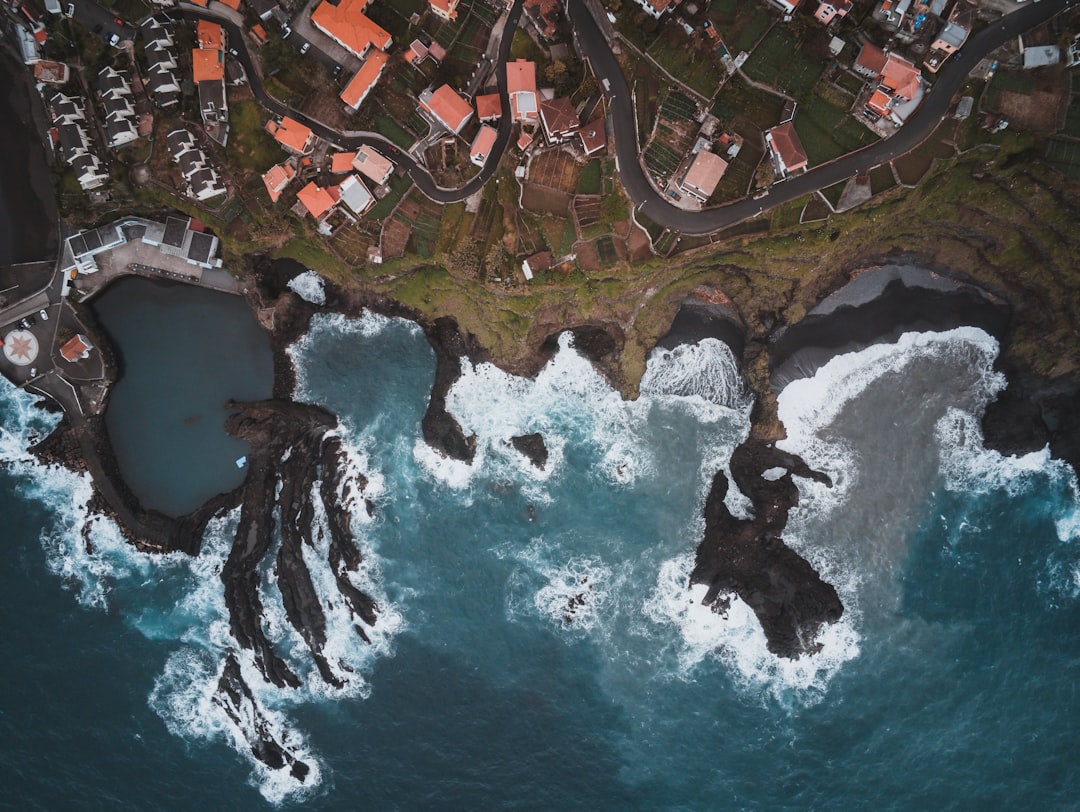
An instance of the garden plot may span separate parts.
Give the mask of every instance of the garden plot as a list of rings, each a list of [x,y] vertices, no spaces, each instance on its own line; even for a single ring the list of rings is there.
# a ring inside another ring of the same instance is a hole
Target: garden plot
[[[664,186],[678,168],[694,142],[700,127],[696,119],[697,104],[679,91],[669,89],[661,102],[653,132],[644,154],[646,165],[656,184]]]
[[[530,183],[570,194],[576,190],[581,169],[572,156],[562,149],[556,149],[543,152],[534,156],[530,164],[528,178]]]

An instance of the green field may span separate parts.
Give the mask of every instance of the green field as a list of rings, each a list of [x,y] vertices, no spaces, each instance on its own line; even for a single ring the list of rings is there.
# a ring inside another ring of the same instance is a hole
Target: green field
[[[877,136],[857,121],[844,109],[832,104],[816,93],[809,98],[808,103],[799,106],[794,121],[795,128],[806,151],[811,166],[819,165],[878,140]]]
[[[375,126],[377,131],[399,147],[406,149],[412,146],[416,138],[389,117],[382,115],[375,115]]]
[[[579,177],[576,190],[577,194],[598,195],[601,191],[601,168],[599,160],[591,160],[584,168]]]
[[[749,85],[739,77],[734,77],[724,85],[716,98],[711,113],[730,127],[739,116],[745,118],[761,129],[766,129],[778,124],[784,103],[783,99]]]
[[[744,66],[745,73],[755,80],[778,88],[789,95],[801,100],[809,94],[823,72],[823,65],[808,56],[802,43],[786,28],[774,27],[755,50]]]

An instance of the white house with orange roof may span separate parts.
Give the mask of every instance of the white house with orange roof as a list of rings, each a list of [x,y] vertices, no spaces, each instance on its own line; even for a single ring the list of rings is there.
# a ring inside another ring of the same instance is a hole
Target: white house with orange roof
[[[482,167],[491,153],[495,145],[497,137],[497,131],[492,127],[488,125],[482,125],[472,143],[470,149],[470,160],[476,165]]]
[[[307,213],[317,220],[322,220],[332,214],[338,203],[338,199],[336,187],[323,188],[311,181],[299,191],[297,197],[299,203]]]
[[[392,162],[370,146],[362,145],[357,151],[352,164],[353,168],[368,178],[378,186],[384,185],[389,179],[394,167]]]
[[[820,3],[814,16],[820,22],[827,25],[835,19],[844,18],[853,6],[852,0],[825,0]]]
[[[457,8],[459,0],[428,0],[429,6],[434,14],[444,20],[449,21],[457,20]]]
[[[700,150],[690,164],[679,183],[679,188],[685,193],[703,204],[708,201],[728,167],[728,162],[718,155],[707,150]]]
[[[368,5],[369,0],[343,0],[335,6],[327,0],[323,0],[311,14],[312,25],[359,58],[364,58],[370,49],[386,50],[392,43],[391,35],[362,12]]]
[[[372,50],[364,61],[360,68],[343,90],[339,97],[352,109],[356,111],[375,86],[388,61],[388,57],[386,53],[380,50]]]
[[[279,123],[273,120],[267,121],[266,130],[286,151],[299,156],[308,155],[313,151],[318,139],[311,129],[288,116],[284,116]]]
[[[678,6],[681,0],[634,0],[647,14],[655,19],[660,19],[664,14]]]
[[[534,62],[520,59],[506,63],[507,90],[510,102],[512,121],[520,123],[537,123],[539,116],[539,110],[536,77],[536,66]]]
[[[265,187],[272,202],[277,202],[290,182],[295,178],[296,172],[290,161],[286,161],[274,166],[261,177]]]
[[[790,121],[766,131],[765,139],[768,150],[778,174],[787,177],[797,172],[804,171],[808,163],[808,157],[792,122]]]
[[[459,133],[474,113],[472,106],[447,83],[434,90],[425,90],[419,97],[419,105],[447,129],[455,134]]]

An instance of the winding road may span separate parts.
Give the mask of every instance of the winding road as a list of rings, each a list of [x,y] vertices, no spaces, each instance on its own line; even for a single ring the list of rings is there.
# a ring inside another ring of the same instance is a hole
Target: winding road
[[[890,137],[777,184],[756,198],[744,198],[716,207],[692,212],[672,205],[649,181],[640,161],[633,98],[626,80],[599,24],[583,0],[566,0],[566,10],[582,57],[588,60],[604,91],[615,135],[617,167],[624,189],[639,211],[658,224],[688,234],[706,234],[721,230],[807,194],[860,174],[909,152],[929,137],[945,117],[953,98],[977,63],[1004,43],[1075,5],[1079,0],[1035,0],[971,36],[960,51],[948,61],[926,93],[919,109]],[[180,14],[187,19],[208,18],[220,23],[229,33],[229,41],[247,72],[253,94],[270,113],[290,116],[310,127],[318,136],[342,149],[355,149],[362,145],[374,146],[405,171],[426,196],[439,203],[460,202],[478,191],[495,173],[510,138],[512,127],[504,66],[522,11],[523,0],[515,0],[506,21],[495,70],[503,113],[491,156],[479,173],[461,187],[451,189],[438,186],[428,171],[406,152],[377,133],[340,132],[294,110],[266,92],[239,27],[230,20],[202,9],[186,8]]]

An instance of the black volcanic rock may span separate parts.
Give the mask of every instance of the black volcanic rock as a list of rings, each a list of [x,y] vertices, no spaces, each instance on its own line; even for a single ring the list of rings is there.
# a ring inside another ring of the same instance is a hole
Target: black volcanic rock
[[[458,421],[446,411],[446,396],[461,374],[461,358],[471,356],[474,342],[470,337],[463,336],[454,320],[448,317],[438,319],[426,329],[427,337],[436,354],[436,367],[435,380],[427,409],[422,420],[422,432],[425,442],[444,456],[468,463],[472,463],[476,450],[476,435],[466,436]]]
[[[706,526],[690,581],[709,587],[703,602],[722,612],[727,608],[726,596],[736,593],[755,613],[765,633],[770,652],[792,659],[818,650],[816,638],[822,624],[838,621],[844,608],[834,588],[823,580],[807,561],[783,543],[782,536],[790,508],[797,505],[800,497],[792,476],[808,477],[831,485],[827,475],[811,470],[801,458],[781,451],[759,440],[750,439],[736,449],[729,464],[738,489],[752,501],[755,515],[751,520],[735,518],[723,503],[730,484],[722,471],[717,473],[706,501],[704,515]],[[762,472],[781,467],[785,473],[772,480],[762,477]]]
[[[515,449],[528,458],[534,466],[541,470],[545,469],[548,456],[548,450],[541,434],[536,432],[530,434],[511,437],[511,442]]]

